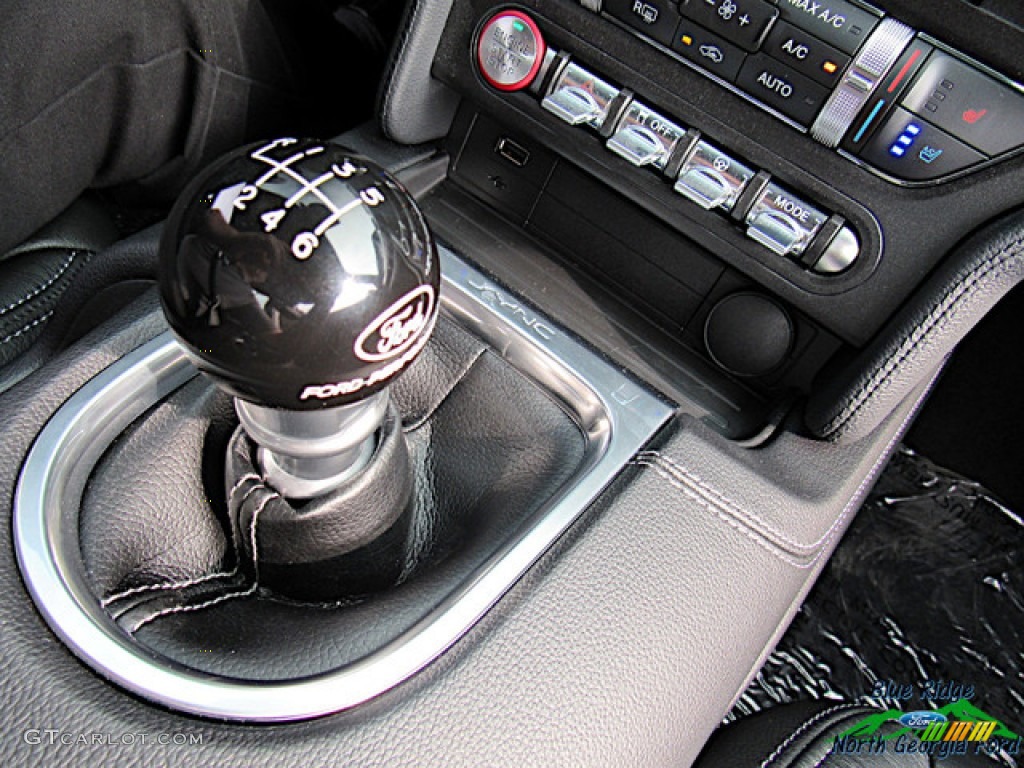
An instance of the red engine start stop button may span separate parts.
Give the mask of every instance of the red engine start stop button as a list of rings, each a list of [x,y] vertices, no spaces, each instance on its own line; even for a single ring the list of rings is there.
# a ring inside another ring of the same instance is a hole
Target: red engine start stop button
[[[541,67],[546,51],[546,45],[539,29],[533,19],[518,11],[508,10],[496,14],[484,26],[477,41],[477,60],[480,73],[491,86],[502,91],[517,91],[528,87],[536,77]]]

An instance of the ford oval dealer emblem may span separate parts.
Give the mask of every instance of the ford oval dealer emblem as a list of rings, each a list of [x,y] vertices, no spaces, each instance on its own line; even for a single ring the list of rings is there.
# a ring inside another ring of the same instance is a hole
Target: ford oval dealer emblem
[[[434,311],[435,295],[433,286],[423,285],[411,291],[383,312],[357,337],[354,348],[354,353],[359,359],[369,362],[383,362],[397,357],[410,348],[428,325]]]
[[[932,711],[914,711],[903,714],[898,721],[904,726],[915,729],[925,728],[932,723],[937,722],[945,722],[947,719],[945,715]]]

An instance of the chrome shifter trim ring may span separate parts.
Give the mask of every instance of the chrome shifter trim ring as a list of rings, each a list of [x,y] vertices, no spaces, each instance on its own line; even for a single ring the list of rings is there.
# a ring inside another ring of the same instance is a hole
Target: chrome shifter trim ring
[[[91,380],[56,412],[34,443],[21,473],[15,500],[13,530],[19,565],[32,597],[52,629],[81,660],[113,682],[145,698],[175,710],[213,718],[257,722],[284,722],[318,717],[354,707],[402,683],[447,650],[480,619],[552,545],[671,416],[673,407],[449,250],[439,248],[444,276],[442,299],[445,310],[491,345],[494,351],[546,389],[576,420],[587,441],[581,468],[522,529],[416,625],[383,648],[346,667],[312,677],[267,683],[214,676],[159,656],[117,627],[88,586],[78,547],[78,502],[89,474],[110,441],[151,406],[197,375],[169,331],[139,348]]]

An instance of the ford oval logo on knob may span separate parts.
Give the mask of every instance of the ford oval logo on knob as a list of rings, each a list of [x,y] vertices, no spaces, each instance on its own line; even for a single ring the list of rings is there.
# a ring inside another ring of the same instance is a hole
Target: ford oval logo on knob
[[[429,324],[433,314],[435,299],[434,288],[428,285],[422,285],[411,291],[392,305],[382,313],[357,337],[354,348],[354,353],[359,359],[369,362],[383,362],[399,356],[413,345],[418,337]]]
[[[899,718],[899,722],[904,726],[915,729],[925,728],[932,723],[937,722],[944,722],[947,720],[946,716],[940,713],[932,711],[913,711],[904,714]]]

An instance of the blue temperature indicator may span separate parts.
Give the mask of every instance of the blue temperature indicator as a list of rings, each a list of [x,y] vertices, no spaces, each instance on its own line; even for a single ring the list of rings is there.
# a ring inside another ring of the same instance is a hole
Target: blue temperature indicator
[[[911,122],[906,125],[901,133],[889,148],[889,153],[896,158],[903,157],[921,132],[921,128],[918,124]]]

